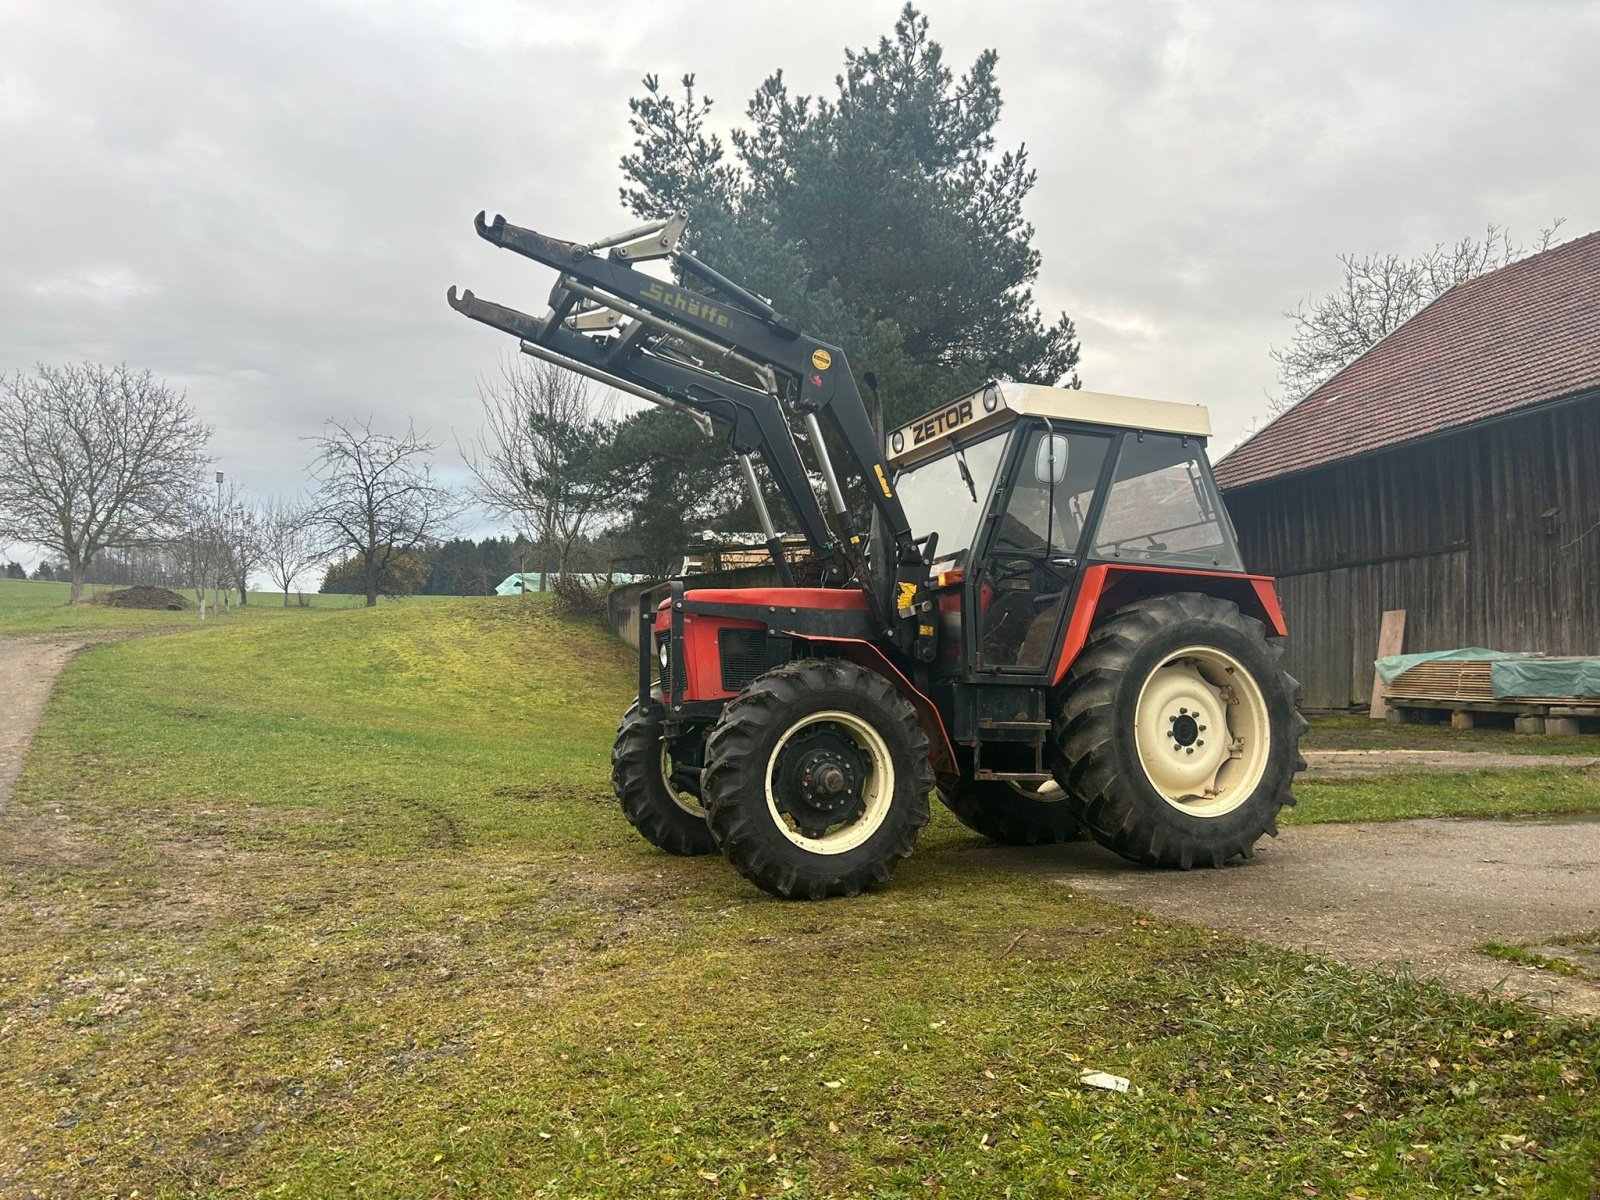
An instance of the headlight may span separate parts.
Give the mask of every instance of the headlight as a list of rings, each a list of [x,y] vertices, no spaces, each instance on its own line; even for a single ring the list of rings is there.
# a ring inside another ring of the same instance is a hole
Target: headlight
[[[668,644],[664,639],[658,643],[657,651],[657,655],[664,678],[668,668]]]

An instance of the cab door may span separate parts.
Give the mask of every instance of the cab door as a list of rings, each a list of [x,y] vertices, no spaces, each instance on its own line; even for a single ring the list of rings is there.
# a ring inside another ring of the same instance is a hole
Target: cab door
[[[1059,648],[1064,611],[1079,569],[1083,539],[1113,438],[1109,435],[1070,431],[1044,423],[1019,441],[1006,486],[998,493],[984,544],[980,549],[975,594],[978,609],[977,664],[978,671],[1037,674],[1053,665]]]

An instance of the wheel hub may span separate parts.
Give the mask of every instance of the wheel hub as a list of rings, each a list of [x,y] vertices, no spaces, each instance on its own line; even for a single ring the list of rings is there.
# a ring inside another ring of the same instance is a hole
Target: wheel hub
[[[869,770],[861,752],[849,738],[823,725],[800,733],[783,750],[775,767],[773,784],[778,809],[792,818],[801,833],[808,837],[820,838],[836,825],[857,819],[864,809],[862,782]]]
[[[1154,788],[1177,809],[1196,816],[1221,816],[1243,801],[1262,774],[1270,741],[1265,706],[1259,687],[1237,660],[1216,647],[1194,646],[1172,653],[1147,676],[1136,706],[1134,740],[1144,770]]]

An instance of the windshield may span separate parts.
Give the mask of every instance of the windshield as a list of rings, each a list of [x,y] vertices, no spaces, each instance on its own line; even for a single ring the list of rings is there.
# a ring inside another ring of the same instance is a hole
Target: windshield
[[[965,563],[1004,448],[1006,437],[1002,433],[961,447],[972,482],[971,490],[963,478],[955,452],[913,466],[897,476],[896,487],[915,537],[937,533],[936,563]]]

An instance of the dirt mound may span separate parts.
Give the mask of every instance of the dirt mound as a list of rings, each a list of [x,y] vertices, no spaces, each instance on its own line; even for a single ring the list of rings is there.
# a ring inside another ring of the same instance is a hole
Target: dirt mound
[[[96,593],[92,598],[92,603],[123,608],[155,610],[180,611],[193,607],[192,603],[180,594],[165,588],[140,586],[113,591]]]

